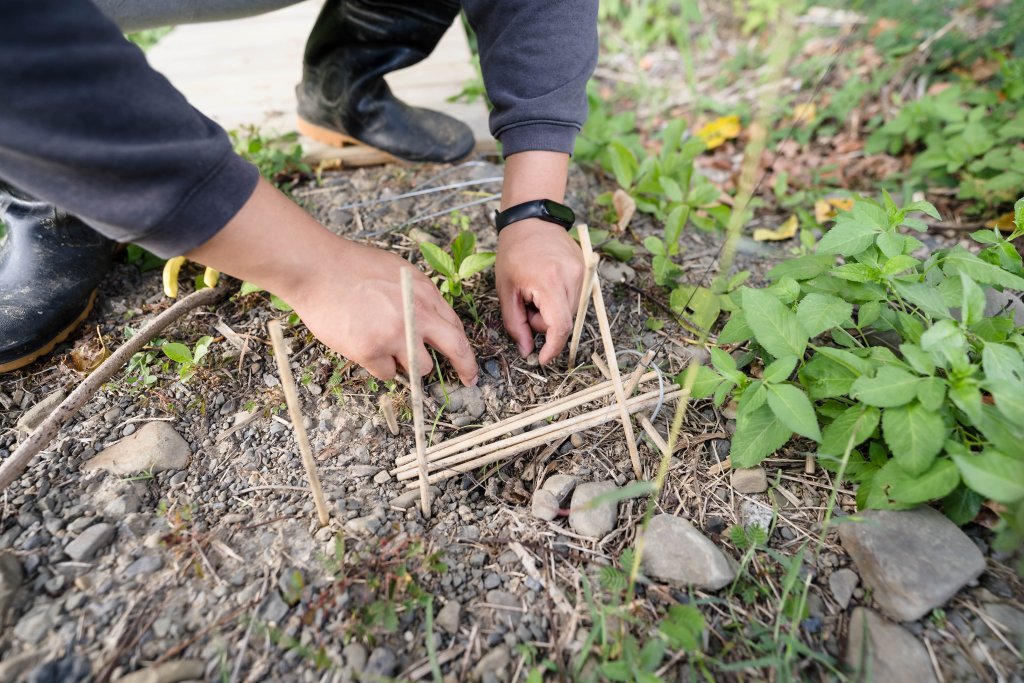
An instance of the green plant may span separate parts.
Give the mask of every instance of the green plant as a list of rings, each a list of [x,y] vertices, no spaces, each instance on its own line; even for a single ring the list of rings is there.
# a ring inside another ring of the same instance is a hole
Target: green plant
[[[176,342],[164,342],[159,348],[168,358],[178,364],[178,373],[180,381],[185,382],[191,378],[208,354],[213,338],[207,335],[200,338],[191,351],[187,345]]]
[[[289,304],[273,293],[267,292],[270,304],[276,309],[289,314],[287,321],[289,325],[296,326],[300,321],[299,316]],[[238,296],[245,296],[251,294],[265,292],[262,288],[248,281],[243,281],[239,289]]]
[[[287,192],[305,175],[312,175],[312,169],[303,160],[303,149],[297,142],[298,134],[294,132],[274,137],[265,137],[253,124],[229,132],[235,152],[257,167],[261,175],[272,182],[283,191]]]
[[[161,28],[150,29],[129,33],[125,35],[128,40],[136,45],[143,51],[147,51],[154,46],[174,29],[174,27],[159,27]]]
[[[860,508],[906,508],[937,499],[950,519],[962,525],[974,518],[986,498],[1003,504],[1002,539],[1019,539],[1024,531],[1024,381],[1024,331],[1005,313],[985,316],[986,289],[1024,289],[1024,267],[1012,243],[1024,234],[1024,199],[1015,204],[1017,229],[1006,238],[993,229],[973,234],[984,248],[977,256],[960,246],[936,251],[923,260],[913,257],[923,243],[899,229],[924,230],[926,225],[911,213],[938,214],[930,204],[918,201],[900,209],[886,193],[883,204],[858,198],[850,211],[842,212],[811,254],[784,261],[767,274],[774,284],[764,289],[741,288],[731,295],[736,306],[718,338],[719,344],[748,344],[750,351],[735,357],[721,349],[712,349],[713,369],[700,369],[694,396],[713,396],[719,404],[731,394],[737,401],[737,426],[731,453],[734,467],[752,467],[787,443],[794,434],[814,442],[820,464],[858,483],[857,501]],[[751,363],[763,368],[753,376],[742,370]]]
[[[465,302],[474,318],[478,318],[474,300],[470,292],[464,288],[465,281],[492,266],[496,258],[493,252],[475,252],[476,242],[475,236],[471,231],[463,229],[452,242],[450,254],[431,242],[422,242],[419,246],[421,252],[427,262],[438,274],[442,281],[439,288],[447,301],[453,306],[458,301]]]

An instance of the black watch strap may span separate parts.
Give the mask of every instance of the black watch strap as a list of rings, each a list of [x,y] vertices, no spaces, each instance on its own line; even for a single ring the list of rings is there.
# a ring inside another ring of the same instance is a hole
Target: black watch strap
[[[497,213],[495,220],[497,231],[499,232],[510,224],[526,219],[535,218],[560,225],[568,231],[573,227],[575,220],[575,215],[571,208],[563,204],[546,199],[527,201]]]

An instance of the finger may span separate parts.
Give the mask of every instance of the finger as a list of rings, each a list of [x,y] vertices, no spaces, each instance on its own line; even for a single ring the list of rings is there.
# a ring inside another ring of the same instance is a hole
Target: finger
[[[531,307],[527,309],[527,316],[530,327],[535,332],[539,332],[541,333],[546,332],[548,326],[542,315],[537,309]]]
[[[506,330],[516,343],[521,356],[526,358],[533,349],[533,333],[527,315],[525,304],[518,291],[514,289],[510,291],[506,290],[505,296],[499,296],[504,324]]]
[[[380,380],[387,381],[395,378],[397,371],[397,366],[395,360],[392,356],[379,356],[363,363],[363,367],[373,376]]]
[[[567,342],[572,326],[572,312],[563,287],[559,286],[539,292],[534,297],[537,308],[547,326],[545,332],[545,341],[538,358],[541,364],[546,364],[559,355]]]
[[[460,329],[464,329],[462,321],[452,307],[444,298],[440,292],[433,284],[428,282],[420,293],[423,295],[426,310],[432,310],[450,324]]]
[[[478,380],[479,370],[475,355],[461,325],[456,327],[437,317],[433,317],[423,323],[424,341],[432,346],[448,358],[463,384],[467,386],[474,386]]]

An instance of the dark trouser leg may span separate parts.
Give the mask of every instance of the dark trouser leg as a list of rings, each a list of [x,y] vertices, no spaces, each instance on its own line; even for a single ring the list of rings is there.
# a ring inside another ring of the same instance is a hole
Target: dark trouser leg
[[[467,155],[473,149],[474,139],[468,126],[444,114],[407,105],[395,97],[384,80],[385,74],[418,63],[430,54],[459,12],[461,4],[456,0],[328,0],[311,33],[305,50],[303,82],[297,88],[301,132],[334,145],[353,139],[411,161],[454,161]]]

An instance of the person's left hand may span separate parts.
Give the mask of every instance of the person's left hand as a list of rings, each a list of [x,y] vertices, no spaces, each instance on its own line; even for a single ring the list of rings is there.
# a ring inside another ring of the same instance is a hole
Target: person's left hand
[[[561,226],[537,219],[529,219],[514,223],[503,229],[499,235],[495,268],[496,286],[506,330],[516,342],[522,357],[534,351],[534,332],[545,333],[545,341],[539,355],[540,362],[545,365],[560,354],[571,333],[584,273],[582,250]]]

